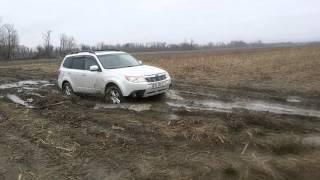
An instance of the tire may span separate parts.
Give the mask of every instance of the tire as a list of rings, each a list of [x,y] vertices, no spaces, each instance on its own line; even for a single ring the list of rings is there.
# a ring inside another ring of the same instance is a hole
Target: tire
[[[105,101],[106,103],[119,104],[123,102],[124,102],[124,98],[122,94],[120,89],[115,85],[109,85],[111,86],[107,86],[105,92]]]
[[[75,94],[74,93],[74,92],[70,83],[69,82],[65,82],[63,85],[62,92],[65,96],[69,96],[69,97]]]

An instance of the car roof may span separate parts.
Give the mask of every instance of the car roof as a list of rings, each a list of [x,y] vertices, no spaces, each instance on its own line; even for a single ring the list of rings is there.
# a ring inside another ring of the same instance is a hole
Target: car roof
[[[112,54],[121,54],[126,52],[118,51],[96,51],[95,54],[98,55]]]
[[[100,55],[113,54],[121,54],[126,52],[121,51],[117,51],[113,50],[115,51],[87,51],[75,53],[70,54],[66,56],[67,57],[65,58],[70,57],[85,55],[98,55],[96,56]]]

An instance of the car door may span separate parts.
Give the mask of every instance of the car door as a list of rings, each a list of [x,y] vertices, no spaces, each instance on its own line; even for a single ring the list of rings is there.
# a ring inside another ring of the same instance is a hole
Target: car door
[[[88,93],[95,93],[97,92],[96,88],[96,84],[99,77],[100,79],[101,73],[101,69],[98,64],[96,60],[93,56],[86,56],[85,58],[84,56],[85,62],[85,76],[83,76],[82,81],[83,85],[82,85],[84,90]],[[90,71],[90,66],[94,66],[92,65],[96,65],[98,66],[100,70],[98,71]]]
[[[82,81],[86,74],[85,73],[85,68],[84,70],[85,64],[85,58],[83,57],[73,57],[72,62],[71,68],[68,72],[69,77],[71,78],[72,84],[74,91],[79,92],[84,92],[83,82]]]

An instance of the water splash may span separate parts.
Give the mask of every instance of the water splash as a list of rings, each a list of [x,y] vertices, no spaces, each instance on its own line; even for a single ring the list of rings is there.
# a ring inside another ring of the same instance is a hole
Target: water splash
[[[177,92],[173,90],[168,90],[166,93],[166,97],[169,99],[178,100],[182,100],[185,98],[183,98],[176,93]]]

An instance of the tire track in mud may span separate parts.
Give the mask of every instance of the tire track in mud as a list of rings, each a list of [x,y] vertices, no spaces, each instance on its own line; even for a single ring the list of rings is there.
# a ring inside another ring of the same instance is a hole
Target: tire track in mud
[[[118,108],[131,110],[139,112],[139,111],[156,110],[154,107],[160,107],[163,109],[168,109],[165,111],[173,111],[178,108],[188,111],[210,111],[230,113],[236,110],[244,110],[260,112],[267,112],[276,114],[306,116],[315,117],[320,118],[320,111],[316,109],[308,109],[299,107],[299,103],[308,104],[306,100],[300,97],[294,96],[288,96],[285,102],[281,103],[263,100],[248,98],[234,98],[236,94],[230,94],[230,98],[227,99],[211,92],[203,87],[197,87],[200,88],[200,92],[196,91],[176,90],[169,90],[166,96],[165,100],[161,100],[157,102],[151,102],[145,101],[145,103],[136,103],[116,105],[112,105],[96,104],[95,109],[103,108],[114,109]],[[14,89],[18,91],[14,94],[7,93],[6,97],[15,103],[23,105],[29,108],[34,108],[28,101],[33,101],[33,98],[45,97],[37,92],[38,91],[44,89],[50,87],[55,85],[47,81],[42,80],[40,81],[25,80],[14,83],[0,84],[0,90],[10,90]],[[23,101],[17,94],[23,93],[33,97]],[[189,86],[182,84],[178,84],[178,87]],[[206,100],[199,99],[197,98],[202,97]],[[252,96],[256,96],[255,92]],[[249,98],[252,95],[248,95]],[[163,104],[167,104],[167,107]]]
[[[307,100],[300,97],[294,96],[290,96],[284,101],[275,101],[262,99],[242,98],[234,98],[234,94],[230,94],[230,98],[220,97],[216,94],[209,92],[207,94],[200,92],[201,93],[190,91],[181,90],[177,90],[174,94],[178,93],[184,97],[189,95],[189,98],[181,98],[183,97],[175,98],[169,98],[170,100],[166,102],[171,108],[181,109],[185,109],[187,111],[213,111],[217,112],[230,113],[234,112],[238,110],[244,110],[264,113],[265,112],[274,114],[287,115],[295,115],[300,116],[320,118],[320,111],[316,108],[307,108],[300,105],[301,102],[304,105],[308,104]],[[204,100],[196,97],[205,97]]]

